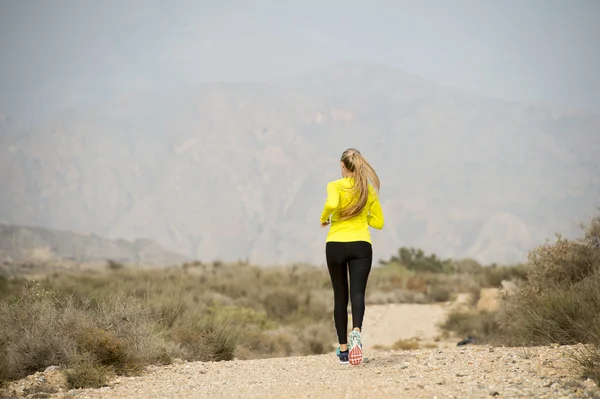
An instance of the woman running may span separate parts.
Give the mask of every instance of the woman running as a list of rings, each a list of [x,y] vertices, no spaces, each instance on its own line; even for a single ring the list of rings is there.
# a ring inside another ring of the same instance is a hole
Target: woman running
[[[327,183],[327,199],[320,219],[321,227],[330,226],[326,241],[326,259],[334,293],[334,318],[339,344],[337,354],[341,364],[359,365],[362,360],[362,349],[361,332],[365,306],[365,293],[372,262],[372,250],[369,226],[381,230],[384,224],[383,214],[377,194],[380,188],[380,181],[375,171],[357,149],[349,148],[342,155],[340,165],[343,178]],[[347,338],[348,315],[347,310],[349,295],[351,300],[353,330]],[[350,290],[348,286],[348,270],[350,278]]]

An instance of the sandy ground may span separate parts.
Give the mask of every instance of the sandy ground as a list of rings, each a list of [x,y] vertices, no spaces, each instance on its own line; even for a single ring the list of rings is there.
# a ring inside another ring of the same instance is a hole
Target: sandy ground
[[[175,398],[184,399],[205,398],[444,398],[599,398],[600,394],[597,386],[590,380],[581,381],[572,377],[567,358],[571,347],[538,347],[525,351],[519,348],[492,348],[481,346],[376,353],[368,362],[357,366],[339,365],[333,355],[325,355],[211,363],[192,362],[152,368],[144,377],[118,378],[107,388],[74,391],[57,397],[136,399]]]
[[[439,334],[437,324],[443,320],[450,305],[393,304],[395,305],[368,306],[364,327],[364,349],[369,361],[357,366],[339,364],[334,354],[310,356],[206,363],[198,362],[182,362],[162,367],[150,367],[145,375],[134,377],[120,377],[101,389],[73,390],[52,395],[53,398],[113,398],[117,399],[194,398],[426,398],[600,398],[600,389],[590,380],[583,380],[574,372],[568,356],[573,347],[501,348],[473,345],[457,347],[455,341],[447,342],[445,347],[411,350],[371,350],[376,345],[390,346],[398,340],[419,337],[424,341],[432,341]]]
[[[365,312],[362,337],[364,351],[371,351],[378,345],[390,348],[397,340],[408,340],[416,338],[423,343],[433,343],[439,335],[438,325],[446,319],[446,308],[438,304],[388,304],[386,305],[370,305]]]

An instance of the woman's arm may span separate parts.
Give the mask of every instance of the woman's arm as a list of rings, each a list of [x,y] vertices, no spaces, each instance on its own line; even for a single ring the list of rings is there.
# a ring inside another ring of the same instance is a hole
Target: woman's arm
[[[327,186],[327,198],[320,219],[320,223],[325,223],[329,218],[333,211],[338,207],[339,203],[339,192],[337,187],[334,182],[330,182]]]
[[[369,213],[367,217],[368,225],[374,228],[381,230],[384,225],[384,218],[381,206],[377,194],[370,208]]]

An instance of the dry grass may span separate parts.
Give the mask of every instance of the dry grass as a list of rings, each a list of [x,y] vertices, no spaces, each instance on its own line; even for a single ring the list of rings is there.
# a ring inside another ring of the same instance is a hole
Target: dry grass
[[[443,327],[462,335],[472,335],[481,340],[513,346],[531,346],[555,344],[573,345],[582,344],[582,349],[573,353],[573,359],[578,366],[583,376],[591,378],[600,384],[600,217],[596,217],[585,227],[583,236],[575,240],[568,240],[558,236],[557,242],[544,244],[529,253],[529,266],[515,269],[514,273],[528,272],[522,276],[522,281],[516,294],[503,297],[498,313],[457,312],[451,313]],[[487,273],[488,281],[496,283],[507,272],[495,270]]]
[[[420,348],[420,346],[419,342],[415,339],[406,339],[402,340],[402,339],[397,341],[392,345],[392,349],[397,350],[415,350]]]
[[[508,298],[500,319],[507,343],[532,345],[556,343],[563,344],[590,343],[600,344],[600,217],[592,221],[582,238],[572,241],[559,237],[555,243],[547,243],[532,251],[529,257],[532,268],[528,279],[515,296]]]
[[[529,347],[523,347],[521,351],[520,351],[518,355],[523,359],[530,359],[537,356],[533,348]]]
[[[573,360],[579,365],[579,370],[583,378],[589,378],[596,382],[596,384],[600,385],[600,343],[596,342],[595,344],[582,345],[571,355]]]
[[[83,274],[53,275],[33,284],[25,280],[3,280],[0,295],[0,355],[0,381],[13,380],[44,369],[51,365],[64,366],[70,387],[101,386],[110,376],[139,373],[146,365],[168,363],[175,357],[189,360],[214,361],[231,360],[238,353],[245,358],[327,353],[335,336],[330,322],[328,275],[316,268],[269,270],[237,265],[233,266],[192,264],[166,270],[137,270],[111,265],[105,270]]]
[[[446,320],[441,327],[447,331],[451,331],[462,337],[472,336],[476,338],[478,343],[494,343],[499,335],[499,327],[497,321],[497,317],[496,313],[487,312],[467,311],[457,310],[459,311],[452,311],[448,316]]]
[[[396,261],[390,261],[373,271],[369,279],[367,294],[367,303],[372,304],[401,303],[427,303],[452,301],[457,294],[467,292],[472,293],[473,301],[477,300],[481,288],[498,287],[502,281],[520,281],[526,279],[528,265],[505,266],[501,267],[494,266],[484,267],[473,261],[469,262],[462,261],[447,264],[443,272],[436,273],[427,271],[411,270]]]
[[[388,347],[380,345],[375,345],[373,349],[380,350],[415,350],[425,348],[437,348],[437,345],[434,343],[421,343],[419,339],[414,337],[409,339],[401,339],[395,342],[392,346]]]
[[[0,327],[0,347],[3,353],[0,370],[0,379],[7,380],[23,377],[52,365],[59,365],[67,367],[77,384],[84,384],[83,375],[94,375],[94,381],[89,381],[93,386],[109,372],[124,374],[135,373],[146,365],[161,363],[169,360],[164,343],[151,331],[152,325],[140,311],[139,303],[127,297],[118,296],[107,306],[100,306],[93,308],[67,297],[63,297],[34,285],[25,288],[23,294],[15,302],[0,304],[0,318],[5,322]],[[83,367],[82,373],[78,374],[79,366]],[[90,371],[90,367],[96,370]]]
[[[234,264],[194,262],[166,269],[136,269],[110,261],[105,269],[48,275],[33,286],[25,279],[0,279],[0,316],[4,322],[0,327],[0,381],[19,378],[53,365],[64,366],[70,387],[101,386],[112,376],[138,373],[148,365],[168,363],[174,359],[213,361],[327,353],[335,348],[330,345],[336,340],[332,314],[333,295],[327,269],[304,265],[282,268],[261,268],[244,263]],[[438,273],[410,270],[397,262],[373,269],[367,290],[367,303],[423,303],[448,301],[457,293],[487,284],[485,271],[479,266],[476,272],[449,268],[445,273]],[[397,343],[397,349],[410,343]]]

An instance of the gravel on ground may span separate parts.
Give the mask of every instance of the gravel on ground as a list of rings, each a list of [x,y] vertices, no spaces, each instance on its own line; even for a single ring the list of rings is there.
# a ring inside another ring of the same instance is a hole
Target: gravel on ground
[[[162,367],[150,367],[145,376],[116,378],[107,388],[72,390],[52,397],[85,399],[108,398],[122,399],[189,398],[438,398],[600,398],[600,391],[594,381],[579,378],[571,363],[569,352],[575,348],[570,346],[519,348],[493,347],[475,345],[455,348],[378,352],[372,353],[369,361],[357,366],[339,364],[334,354],[325,355],[207,363],[197,362],[182,362]]]

